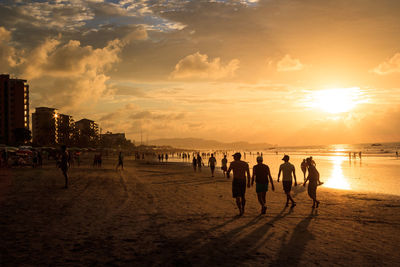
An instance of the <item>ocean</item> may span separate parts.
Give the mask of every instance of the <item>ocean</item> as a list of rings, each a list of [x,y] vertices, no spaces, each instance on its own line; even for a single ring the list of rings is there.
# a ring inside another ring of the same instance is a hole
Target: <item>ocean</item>
[[[256,163],[256,156],[262,155],[265,163],[270,167],[272,177],[276,182],[280,164],[283,164],[282,157],[286,154],[290,156],[290,161],[296,168],[297,181],[303,184],[304,176],[300,167],[302,160],[307,157],[312,156],[317,165],[317,169],[320,173],[320,180],[324,182],[324,187],[350,191],[379,193],[396,195],[400,195],[400,158],[396,156],[396,151],[400,151],[400,143],[383,143],[379,144],[366,144],[348,145],[344,144],[321,146],[287,147],[281,147],[265,149],[258,151],[240,151],[242,155],[242,160],[248,162],[251,170]],[[203,151],[199,153],[205,153],[203,157],[205,165],[203,169],[204,174],[210,171],[207,167],[209,153],[214,153],[216,157],[219,169],[223,155],[227,154],[229,162],[233,160],[231,155],[238,151]],[[182,162],[182,158],[172,157],[172,161]]]

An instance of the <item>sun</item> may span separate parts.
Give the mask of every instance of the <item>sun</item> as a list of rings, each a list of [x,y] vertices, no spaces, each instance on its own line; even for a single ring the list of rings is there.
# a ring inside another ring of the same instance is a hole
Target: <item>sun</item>
[[[361,98],[361,91],[357,86],[352,88],[337,88],[321,90],[311,92],[309,99],[309,106],[318,108],[328,113],[335,114],[347,112],[353,109],[360,102]]]

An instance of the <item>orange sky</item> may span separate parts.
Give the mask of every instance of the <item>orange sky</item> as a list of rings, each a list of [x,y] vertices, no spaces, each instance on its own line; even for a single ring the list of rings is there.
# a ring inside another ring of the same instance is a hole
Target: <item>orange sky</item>
[[[229,142],[234,141],[264,142],[282,145],[297,145],[400,141],[400,2],[367,0],[307,1],[272,0],[264,1],[108,1],[96,0],[88,1],[73,0],[48,2],[34,1],[1,1],[0,6],[0,73],[8,73],[30,80],[32,107],[47,106],[58,108],[61,113],[71,114],[77,119],[85,117],[97,120],[104,131],[125,132],[130,139],[139,140],[141,131],[150,139],[174,137],[197,137]]]

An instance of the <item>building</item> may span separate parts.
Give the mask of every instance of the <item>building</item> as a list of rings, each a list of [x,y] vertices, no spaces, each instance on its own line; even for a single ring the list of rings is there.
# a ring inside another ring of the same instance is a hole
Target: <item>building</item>
[[[78,145],[82,147],[97,146],[99,142],[99,127],[97,123],[91,120],[87,119],[82,119],[80,120],[75,122],[75,125],[78,136]]]
[[[57,114],[57,119],[56,117],[57,123],[57,143],[60,144],[64,144],[68,146],[70,146],[74,145],[75,141],[75,135],[76,137],[75,130],[75,124],[73,119],[72,116],[64,114]]]
[[[32,126],[33,142],[35,145],[46,146],[50,145],[51,146],[64,144],[68,146],[73,146],[75,139],[75,127],[73,118],[69,115],[57,113],[57,109],[53,108],[43,107],[38,107],[32,115]]]
[[[57,122],[58,114],[55,108],[42,107],[38,107],[32,115],[32,126],[33,144],[41,146],[56,145],[58,144],[58,127]]]
[[[29,131],[29,86],[26,80],[18,79],[13,79],[7,74],[0,74],[0,143],[7,144],[16,144],[18,137],[15,133],[19,130],[19,132]]]
[[[125,135],[125,133],[118,133],[106,132],[105,134],[101,134],[100,137],[102,146],[111,148],[112,147],[117,147],[125,145],[125,144],[127,141]]]

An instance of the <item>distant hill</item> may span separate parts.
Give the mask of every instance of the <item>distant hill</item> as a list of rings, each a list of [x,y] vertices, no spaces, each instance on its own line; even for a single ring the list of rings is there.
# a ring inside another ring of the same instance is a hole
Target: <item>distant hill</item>
[[[149,141],[149,144],[153,145],[162,146],[169,146],[177,148],[194,149],[210,149],[219,150],[223,149],[230,150],[236,150],[234,149],[240,150],[249,149],[247,150],[256,149],[263,149],[272,147],[272,145],[267,143],[250,143],[242,141],[238,142],[226,143],[213,140],[208,140],[197,138],[169,138],[165,139],[158,139]]]

